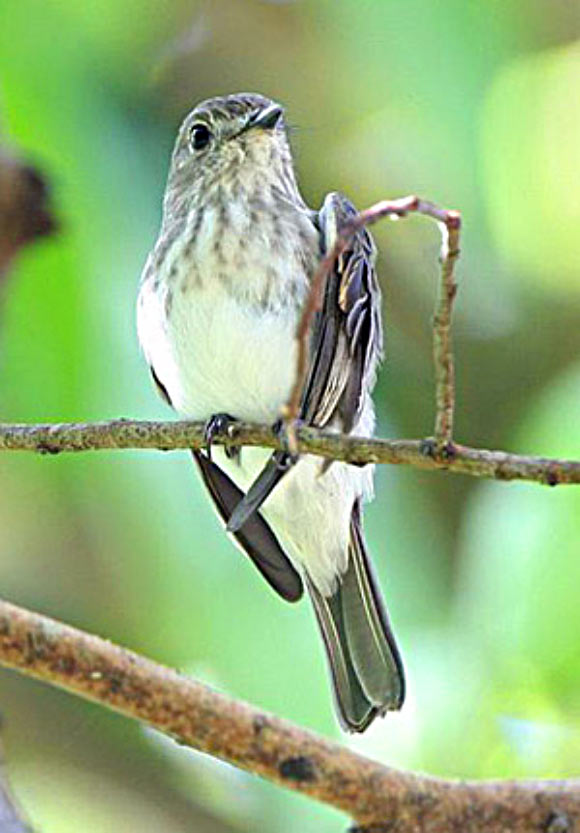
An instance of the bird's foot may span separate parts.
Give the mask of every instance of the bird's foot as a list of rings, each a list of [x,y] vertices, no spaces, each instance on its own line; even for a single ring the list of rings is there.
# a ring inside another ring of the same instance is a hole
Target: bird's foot
[[[294,420],[291,425],[282,417],[276,420],[272,426],[272,431],[279,440],[285,453],[285,457],[284,461],[280,460],[281,467],[289,468],[298,461],[298,456],[296,437],[296,430],[304,424],[301,420]]]
[[[211,449],[212,445],[217,438],[224,440],[231,438],[235,424],[240,421],[228,414],[223,412],[214,414],[207,420],[204,430],[204,438],[206,454],[211,460]],[[235,460],[239,465],[241,456],[241,447],[230,445],[224,441],[224,451],[228,459]]]

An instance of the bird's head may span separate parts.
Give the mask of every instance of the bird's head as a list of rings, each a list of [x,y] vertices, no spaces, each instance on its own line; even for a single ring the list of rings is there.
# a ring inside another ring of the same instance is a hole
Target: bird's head
[[[246,187],[288,177],[293,182],[292,163],[286,133],[283,108],[274,101],[257,94],[243,93],[206,100],[199,104],[186,117],[180,129],[173,154],[168,186],[181,192],[185,189],[201,189],[205,192],[221,186],[229,191],[237,186]]]

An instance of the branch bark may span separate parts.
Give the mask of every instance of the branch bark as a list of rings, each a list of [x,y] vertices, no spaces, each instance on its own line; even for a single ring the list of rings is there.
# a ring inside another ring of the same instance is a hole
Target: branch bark
[[[373,463],[408,465],[425,470],[445,470],[452,473],[501,480],[524,480],[552,486],[580,483],[580,461],[513,454],[502,451],[473,448],[450,442],[441,448],[433,438],[418,440],[392,440],[339,435],[307,427],[297,427],[296,432],[297,446],[299,453],[309,453],[358,465]],[[0,424],[0,451],[28,451],[50,454],[99,450],[128,449],[156,449],[164,451],[182,449],[203,448],[206,443],[204,423],[183,421],[159,422],[121,419],[94,423],[30,424]],[[268,426],[240,422],[231,424],[226,435],[217,435],[213,441],[217,444],[236,446],[257,446],[282,450],[284,441]]]
[[[223,695],[194,680],[101,639],[0,600],[0,663],[148,724],[184,744],[231,763],[285,787],[300,792],[345,812],[366,830],[396,833],[447,833],[452,830],[488,833],[580,830],[580,780],[543,781],[459,782],[406,773],[386,767],[281,719]]]

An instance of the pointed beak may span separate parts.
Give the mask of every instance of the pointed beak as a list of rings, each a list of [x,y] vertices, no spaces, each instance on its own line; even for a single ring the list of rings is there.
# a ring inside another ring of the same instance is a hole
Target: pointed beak
[[[278,126],[281,121],[283,113],[282,107],[276,104],[272,104],[266,108],[258,111],[252,115],[247,125],[247,129],[256,127],[264,129],[273,129]]]

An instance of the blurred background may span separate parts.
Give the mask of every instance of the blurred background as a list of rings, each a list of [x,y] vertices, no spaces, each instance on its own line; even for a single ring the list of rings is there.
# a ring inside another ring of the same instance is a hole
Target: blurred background
[[[189,107],[205,97],[242,90],[262,92],[286,104],[302,189],[311,206],[319,206],[328,190],[342,189],[360,206],[413,192],[463,213],[465,227],[455,322],[458,405],[456,439],[467,444],[537,454],[580,457],[580,107],[580,5],[562,0],[506,0],[484,4],[463,0],[305,0],[301,2],[158,0],[0,0],[0,116],[3,142],[15,145],[50,177],[61,232],[21,254],[4,285],[0,324],[0,419],[27,422],[171,416],[153,392],[135,337],[134,304],[140,270],[157,231],[167,166],[176,128]],[[121,452],[47,458],[5,453],[0,464],[0,585],[6,598],[110,638],[395,766],[466,778],[577,775],[580,726],[580,490],[500,483],[384,466],[377,474],[377,499],[366,511],[368,535],[406,663],[409,698],[402,713],[380,721],[362,738],[341,737],[334,716],[321,646],[308,604],[283,605],[222,534],[185,453]],[[346,825],[338,814],[181,748],[116,715],[8,672],[0,671],[4,738],[14,786],[32,820],[43,833],[104,832],[336,831]],[[432,432],[433,400],[430,321],[437,278],[438,231],[432,223],[415,218],[377,226],[388,355],[378,386],[379,432],[386,437],[422,437]]]

